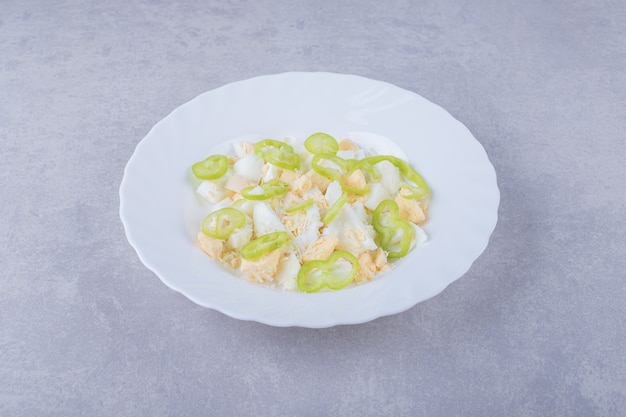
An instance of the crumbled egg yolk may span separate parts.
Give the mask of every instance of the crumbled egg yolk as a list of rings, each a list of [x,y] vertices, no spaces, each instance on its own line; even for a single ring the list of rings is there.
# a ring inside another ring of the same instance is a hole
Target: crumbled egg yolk
[[[349,139],[347,138],[343,138],[339,143],[339,149],[344,151],[353,150],[351,151],[356,151],[360,149],[360,147]]]
[[[399,209],[399,214],[401,218],[407,221],[418,225],[423,223],[426,219],[426,214],[424,210],[420,204],[417,200],[411,199],[406,198],[406,195],[410,193],[406,189],[401,189],[400,193],[396,196],[395,200],[398,205]]]
[[[351,174],[345,180],[344,184],[352,188],[359,189],[363,189],[367,187],[367,184],[364,173],[359,169],[357,169]]]
[[[304,175],[311,180],[312,186],[316,187],[321,193],[325,193],[328,187],[332,181],[325,177],[312,170],[310,170]]]
[[[333,252],[337,246],[339,239],[333,236],[323,236],[311,244],[307,246],[302,256],[302,261],[306,262],[314,260],[326,260]]]
[[[200,232],[198,235],[198,242],[202,250],[212,259],[219,262],[222,255],[223,249],[223,241],[218,239],[212,238]]]
[[[253,281],[261,283],[273,280],[279,268],[279,264],[282,256],[281,251],[277,249],[255,260],[250,260],[242,259],[239,269],[244,276]]]

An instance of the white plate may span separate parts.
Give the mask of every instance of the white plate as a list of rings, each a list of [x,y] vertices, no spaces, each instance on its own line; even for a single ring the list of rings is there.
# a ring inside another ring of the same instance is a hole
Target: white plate
[[[157,124],[138,145],[126,167],[120,189],[120,214],[128,239],[145,265],[167,285],[197,303],[238,319],[252,320],[275,326],[299,326],[317,328],[364,322],[403,311],[437,294],[465,273],[484,250],[497,221],[499,197],[495,171],[482,147],[465,126],[440,107],[415,94],[390,84],[353,75],[293,72],[259,77],[233,83],[205,93],[178,108]],[[316,131],[325,131],[340,138],[352,132],[366,132],[392,139],[431,186],[433,194],[426,231],[430,239],[395,265],[392,271],[367,284],[334,292],[307,294],[265,288],[235,277],[214,263],[195,246],[197,202],[188,177],[191,164],[205,157],[219,144],[246,135],[260,138],[293,135],[301,139]]]

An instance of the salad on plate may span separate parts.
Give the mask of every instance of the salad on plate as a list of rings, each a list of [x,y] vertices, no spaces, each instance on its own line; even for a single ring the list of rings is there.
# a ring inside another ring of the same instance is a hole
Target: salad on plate
[[[205,254],[237,275],[257,283],[292,291],[309,292],[336,290],[370,281],[379,274],[390,269],[392,264],[428,239],[421,226],[426,222],[431,191],[422,176],[406,161],[395,156],[379,154],[371,149],[364,149],[348,137],[338,141],[328,133],[316,132],[300,143],[296,138],[266,139],[255,142],[235,142],[229,155],[215,154],[193,164],[191,168],[198,197],[207,208],[207,214],[200,225],[196,242]]]

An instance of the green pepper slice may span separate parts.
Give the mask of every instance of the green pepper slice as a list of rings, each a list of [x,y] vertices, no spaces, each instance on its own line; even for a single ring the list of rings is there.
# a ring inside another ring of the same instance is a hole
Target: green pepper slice
[[[322,167],[322,169],[332,170],[331,174],[335,177],[333,178],[328,177],[333,180],[338,180],[341,186],[343,191],[355,194],[359,194],[361,195],[366,194],[370,191],[370,187],[367,184],[364,188],[358,189],[360,188],[351,187],[346,184],[347,180],[356,170],[360,170],[366,174],[366,182],[367,180],[367,175],[375,180],[379,177],[373,167],[366,161],[362,160],[350,159],[344,160],[336,156],[331,159],[324,156],[319,160],[327,159],[342,168],[341,172],[333,168]]]
[[[291,170],[296,170],[300,168],[300,157],[289,144],[279,141],[271,139],[266,139],[259,142],[254,145],[255,154],[263,159],[267,162],[280,168]]]
[[[377,181],[380,179],[380,175],[378,171],[374,167],[372,163],[365,158],[358,160],[354,159],[348,160],[349,166],[349,172],[351,173],[358,169],[370,176],[373,181]]]
[[[246,187],[241,190],[241,194],[245,199],[252,200],[266,200],[276,196],[284,194],[288,189],[288,184],[283,181],[276,179],[274,179],[269,181],[258,186],[252,186]]]
[[[323,222],[327,224],[331,222],[338,214],[347,202],[347,196],[343,193],[329,208],[323,218]]]
[[[311,164],[312,169],[319,174],[331,180],[338,180],[344,191],[354,194],[367,194],[370,190],[369,185],[361,189],[352,187],[346,185],[346,180],[352,173],[358,169],[365,171],[372,178],[376,179],[380,178],[368,160],[360,160],[350,159],[346,160],[336,155],[328,153],[314,155]],[[329,161],[337,167],[323,166],[324,161]]]
[[[410,223],[400,218],[398,204],[393,200],[383,200],[376,208],[372,216],[372,224],[377,234],[379,246],[388,253],[387,257],[391,259],[396,259],[404,257],[409,251],[413,240],[415,236],[415,232]],[[397,245],[392,243],[399,229],[402,233],[400,241]]]
[[[370,187],[366,184],[367,185],[363,188],[357,188],[349,186],[346,184],[347,180],[349,177],[357,169],[350,169],[348,173],[349,174],[344,175],[340,177],[339,182],[341,186],[343,191],[348,192],[353,194],[357,194],[361,195],[366,194],[370,191]]]
[[[300,210],[304,210],[314,205],[314,199],[307,199],[286,209],[285,208],[285,212],[290,213],[296,212]]]
[[[206,235],[213,238],[223,240],[228,239],[234,231],[245,225],[246,221],[246,215],[241,211],[231,207],[227,207],[215,211],[206,216],[202,222],[202,232]]]
[[[336,154],[339,149],[339,145],[335,138],[327,134],[322,132],[318,132],[313,134],[306,139],[304,143],[305,148],[312,154]]]
[[[331,180],[336,180],[340,178],[342,174],[346,171],[349,165],[348,161],[344,160],[344,159],[333,154],[327,153],[322,153],[314,156],[311,162],[311,167],[314,171],[323,176]],[[329,161],[339,168],[328,167],[323,165],[323,161]]]
[[[212,155],[201,161],[197,162],[192,165],[192,171],[197,178],[204,180],[215,180],[220,178],[225,175],[228,169],[228,158],[223,155]]]
[[[357,194],[362,195],[367,194],[370,190],[370,186],[365,186],[367,187],[361,189],[348,186],[342,181],[340,181],[340,185],[341,185],[343,191],[348,192],[353,194]]]
[[[405,196],[405,198],[420,199],[429,195],[431,190],[421,175],[408,164],[408,170],[404,174],[406,179],[412,182],[417,188],[413,187],[409,187],[413,190],[413,194]]]
[[[325,286],[333,290],[337,290],[347,287],[353,280],[358,272],[359,264],[357,258],[347,251],[335,251],[329,256],[327,260],[316,260],[310,261],[303,265],[300,269],[297,276],[297,284],[299,289],[304,292],[311,293],[316,292]],[[337,267],[337,262],[342,259],[347,260],[351,265],[350,270],[341,274]]]
[[[280,232],[274,232],[263,235],[247,243],[242,247],[241,252],[242,257],[247,260],[253,260],[258,259],[264,255],[269,253],[283,246],[288,240],[288,232],[278,231]]]
[[[373,166],[379,162],[384,161],[388,161],[398,168],[400,172],[406,179],[415,185],[411,188],[414,192],[413,194],[404,196],[405,198],[420,199],[429,195],[431,190],[423,178],[410,164],[403,160],[394,156],[388,155],[381,155],[379,156],[374,156],[368,157],[363,160]]]

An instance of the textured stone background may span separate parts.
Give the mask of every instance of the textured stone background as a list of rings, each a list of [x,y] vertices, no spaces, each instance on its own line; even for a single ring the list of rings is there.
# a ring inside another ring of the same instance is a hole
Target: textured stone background
[[[626,256],[626,194],[624,190],[626,151],[626,4],[622,1],[369,1],[92,1],[62,0],[57,2],[2,0],[0,10],[0,416],[8,416],[488,416],[626,416]],[[502,198],[499,221],[490,245],[467,274],[438,296],[404,313],[364,324],[319,330],[275,328],[236,320],[198,306],[164,286],[140,261],[126,240],[118,214],[118,190],[126,161],[148,130],[175,107],[208,90],[238,79],[291,70],[319,70],[352,73],[386,81],[419,93],[443,107],[468,126],[485,147],[497,171]]]

